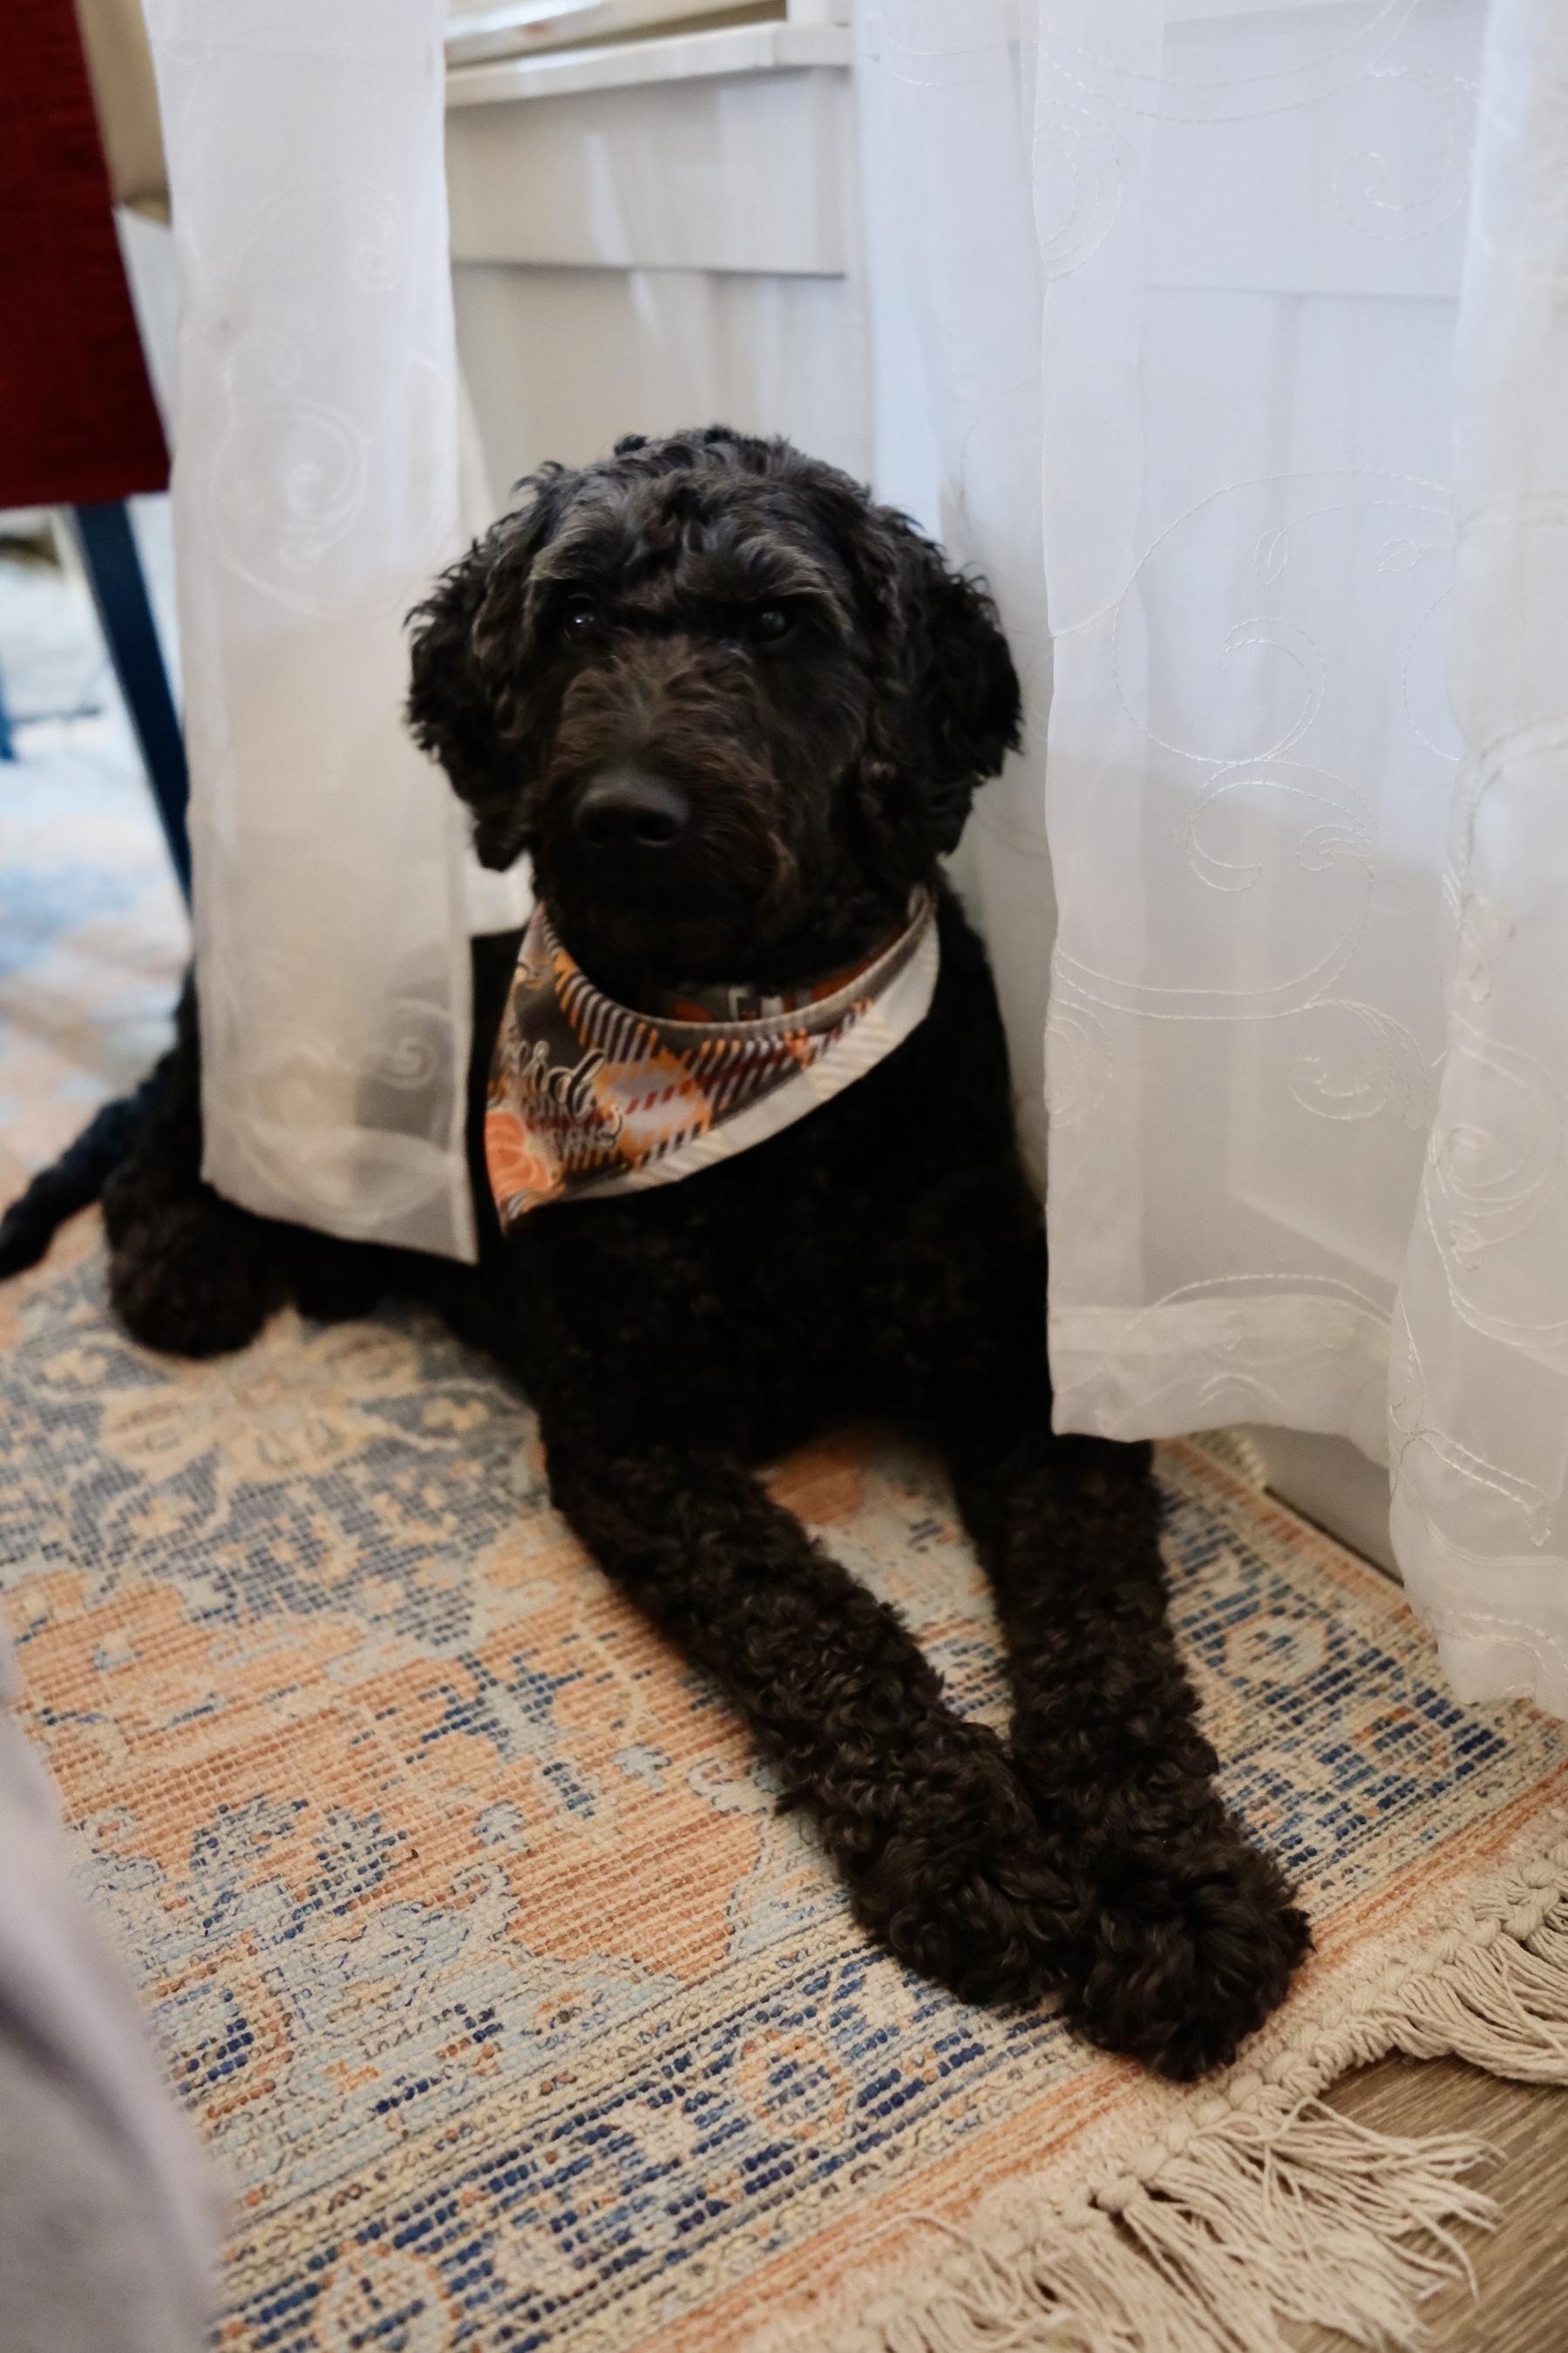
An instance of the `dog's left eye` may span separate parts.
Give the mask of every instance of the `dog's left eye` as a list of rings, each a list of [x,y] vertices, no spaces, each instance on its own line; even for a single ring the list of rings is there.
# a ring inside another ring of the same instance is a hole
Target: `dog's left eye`
[[[598,625],[599,610],[590,598],[579,596],[570,600],[563,612],[562,625],[564,633],[568,638],[582,638],[590,635]]]
[[[788,634],[793,625],[793,618],[786,607],[779,605],[765,605],[755,609],[752,617],[752,631],[756,638],[767,642],[775,642]]]

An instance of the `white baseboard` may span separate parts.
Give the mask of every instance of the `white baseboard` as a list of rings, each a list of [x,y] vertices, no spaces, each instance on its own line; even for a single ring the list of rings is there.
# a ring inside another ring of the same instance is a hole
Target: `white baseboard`
[[[1267,1465],[1269,1488],[1285,1503],[1395,1578],[1399,1574],[1389,1540],[1389,1484],[1386,1468],[1372,1461],[1346,1439],[1275,1427],[1247,1424],[1247,1432]]]

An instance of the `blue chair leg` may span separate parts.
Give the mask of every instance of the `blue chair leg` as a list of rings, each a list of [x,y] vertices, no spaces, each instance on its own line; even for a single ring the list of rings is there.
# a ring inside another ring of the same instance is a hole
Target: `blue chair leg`
[[[3,679],[0,679],[0,761],[15,761],[16,757],[8,715],[5,702]]]
[[[76,507],[73,512],[85,569],[105,638],[139,744],[176,876],[188,904],[191,894],[191,857],[187,828],[189,788],[184,746],[126,504],[118,501]]]

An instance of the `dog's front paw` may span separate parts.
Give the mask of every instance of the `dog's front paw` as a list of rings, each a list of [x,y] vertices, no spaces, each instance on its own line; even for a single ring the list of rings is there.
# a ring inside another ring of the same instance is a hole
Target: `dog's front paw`
[[[983,1726],[950,1721],[902,1763],[895,1793],[884,1784],[822,1819],[822,1828],[851,1894],[858,1920],[906,1965],[967,2001],[1024,2005],[1034,2002],[1067,1978],[1066,1943],[1072,1909],[1071,1891],[1045,1850],[1033,1812],[998,1740]]]
[[[268,1259],[264,1222],[205,1192],[181,1201],[152,1207],[110,1231],[110,1294],[114,1309],[131,1335],[153,1350],[201,1359],[241,1348],[252,1340],[279,1300]]]
[[[387,1253],[303,1228],[278,1229],[283,1288],[290,1293],[301,1314],[310,1320],[331,1324],[363,1318],[373,1312],[387,1285]]]
[[[1069,1992],[1067,2015],[1079,2032],[1101,2048],[1135,2057],[1162,2075],[1184,2082],[1233,2061],[1239,2045],[1285,1998],[1293,1971],[1311,1945],[1310,1929],[1277,1862],[1247,1841],[1237,1826],[1223,1816],[1212,1829],[1119,1858],[1099,1872],[1086,1927],[1093,1950],[1085,1976]]]

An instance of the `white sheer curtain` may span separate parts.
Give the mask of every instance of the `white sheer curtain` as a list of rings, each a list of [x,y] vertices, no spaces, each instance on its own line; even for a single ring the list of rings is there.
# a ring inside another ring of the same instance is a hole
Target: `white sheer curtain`
[[[1568,9],[1552,1],[1458,0],[868,0],[861,80],[882,268],[901,274],[941,463],[941,524],[993,580],[1028,685],[1030,747],[980,816],[967,873],[997,957],[1022,1070],[1035,1055],[1043,957],[1056,923],[1047,1039],[1052,1353],[1060,1426],[1131,1438],[1246,1419],[1343,1435],[1394,1467],[1395,1549],[1462,1695],[1525,1688],[1568,1713],[1568,1200],[1562,1171],[1568,1056]]]
[[[982,570],[999,604],[1026,696],[1026,747],[980,800],[958,854],[959,877],[992,942],[1011,1045],[1022,1131],[1037,1175],[1044,1176],[1046,1128],[1042,1055],[1054,908],[1046,829],[1045,761],[1052,659],[1041,539],[1041,262],[1031,195],[1032,51],[1018,45],[1013,0],[860,0],[855,20],[876,355],[877,488],[937,534],[956,557]]]
[[[1456,368],[1458,531],[1448,680],[1465,750],[1452,806],[1447,873],[1447,1049],[1394,1323],[1389,1424],[1394,1472],[1393,1541],[1421,1608],[1439,1631],[1447,1669],[1464,1696],[1529,1689],[1556,1713],[1568,1715],[1568,10],[1560,0],[1492,0],[1483,63],[1479,127]]]
[[[149,0],[182,287],[174,497],[190,765],[208,1177],[245,1206],[341,1233],[471,1256],[472,1219],[462,1148],[468,1013],[464,828],[440,776],[412,749],[399,720],[407,671],[402,617],[459,544],[458,414],[443,164],[444,0]]]

